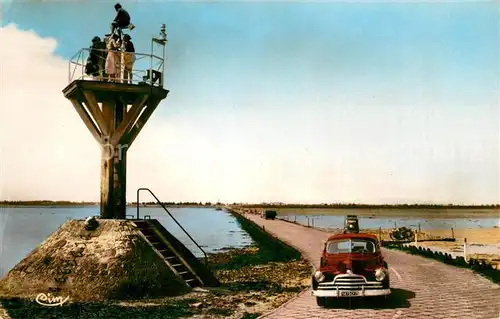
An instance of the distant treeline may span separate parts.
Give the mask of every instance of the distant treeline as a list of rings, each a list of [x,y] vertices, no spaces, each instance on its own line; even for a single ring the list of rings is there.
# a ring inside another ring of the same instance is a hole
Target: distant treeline
[[[35,201],[0,201],[0,206],[7,206],[5,205],[12,206],[72,206],[79,205],[83,206],[92,205],[97,205],[100,203],[94,202],[90,202],[82,201],[78,202],[68,201],[57,201],[41,200],[37,200]]]
[[[163,205],[168,206],[222,206],[226,205],[222,203],[218,203],[204,202],[206,203],[198,202],[162,202]],[[140,204],[144,206],[147,205],[160,205],[156,202],[141,202]],[[131,202],[126,205],[137,205],[137,203],[135,202]]]
[[[325,203],[321,204],[297,204],[275,203],[263,203],[257,204],[237,203],[227,204],[218,202],[214,203],[208,202],[163,202],[163,205],[168,206],[205,206],[209,207],[216,206],[223,206],[227,205],[244,207],[249,208],[292,208],[296,209],[300,208],[304,209],[309,208],[336,208],[340,209],[357,208],[367,208],[372,209],[380,208],[407,209],[411,208],[428,209],[456,208],[471,209],[496,209],[500,208],[500,204],[480,205],[458,205],[450,204],[446,205],[430,204],[397,204],[391,205],[387,204],[383,205],[363,204],[356,204],[352,203],[348,204],[336,203],[329,204]],[[99,205],[99,202],[90,202],[82,201],[78,202],[72,201],[60,201],[38,200],[36,201],[0,201],[0,206],[76,206]],[[156,202],[140,202],[140,206],[157,205],[159,204]],[[126,204],[130,206],[135,206],[137,202],[130,202]]]
[[[82,206],[99,205],[99,202],[90,202],[82,201],[78,202],[74,201],[59,201],[39,200],[34,201],[0,201],[0,206]],[[206,203],[198,202],[163,202],[164,205],[169,206],[214,206],[225,205],[221,203],[216,203],[204,202]],[[158,202],[141,202],[141,206],[148,205],[158,205]],[[130,206],[136,205],[136,202],[130,202],[126,204]]]

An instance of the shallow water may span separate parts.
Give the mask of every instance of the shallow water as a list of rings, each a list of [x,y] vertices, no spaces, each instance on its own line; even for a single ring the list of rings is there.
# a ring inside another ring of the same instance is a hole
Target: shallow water
[[[385,228],[401,227],[404,226],[416,229],[420,226],[421,231],[433,229],[448,229],[452,228],[456,229],[465,228],[483,228],[500,227],[500,222],[499,218],[480,216],[475,216],[471,218],[422,218],[398,216],[376,216],[370,217],[358,216],[359,223],[361,228],[376,229],[380,227]],[[280,216],[279,218],[295,221],[300,224],[323,228],[342,228],[344,223],[345,215],[341,216],[337,215],[307,215],[288,213],[290,214]],[[346,210],[346,215],[351,213]]]
[[[0,278],[4,275],[68,219],[80,219],[99,214],[99,207],[92,206],[84,207],[24,207],[14,208],[0,207]],[[215,252],[223,247],[233,247],[238,248],[246,246],[253,242],[246,232],[242,230],[232,215],[224,211],[218,211],[212,208],[169,208],[170,212],[207,253]],[[158,219],[162,224],[168,230],[189,248],[196,256],[200,257],[204,255],[175,223],[161,207],[142,207],[140,211],[141,216],[149,215],[154,219]],[[127,215],[136,216],[136,207],[127,207]]]

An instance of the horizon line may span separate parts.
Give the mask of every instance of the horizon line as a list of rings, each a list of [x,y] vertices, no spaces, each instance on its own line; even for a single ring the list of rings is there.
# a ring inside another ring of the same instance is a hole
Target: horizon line
[[[405,203],[383,204],[357,203],[344,203],[340,202],[330,203],[319,203],[267,202],[254,203],[248,202],[235,202],[231,203],[203,201],[166,201],[161,204],[180,205],[218,206],[264,206],[285,207],[289,206],[302,207],[330,207],[334,206],[341,207],[392,207],[472,207],[487,207],[500,208],[500,203],[480,204],[457,204],[449,203],[445,204],[431,203]],[[98,201],[79,201],[57,200],[1,200],[0,205],[11,204],[25,205],[34,204],[56,204],[73,205],[92,204],[97,205],[101,203]],[[158,205],[158,202],[148,201],[141,201],[139,205]],[[127,205],[136,205],[138,202],[127,202]]]

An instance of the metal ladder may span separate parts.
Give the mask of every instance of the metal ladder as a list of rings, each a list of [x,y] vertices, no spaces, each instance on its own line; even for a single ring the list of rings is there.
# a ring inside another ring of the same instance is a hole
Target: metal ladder
[[[163,236],[159,230],[151,223],[146,219],[141,220],[139,212],[139,197],[140,191],[147,191],[155,198],[157,202],[168,214],[174,221],[192,241],[204,255],[204,262],[206,266],[208,261],[206,253],[200,246],[180,224],[149,188],[139,188],[137,191],[137,200],[136,204],[137,208],[137,214],[136,219],[134,222],[150,244],[163,258],[172,271],[178,276],[185,281],[188,286],[195,287],[203,285],[203,281],[189,265],[189,263],[182,259],[180,256]]]
[[[203,285],[203,283],[186,261],[182,259],[168,242],[156,229],[156,227],[146,220],[138,220],[134,222],[149,243],[163,259],[172,272],[182,279],[189,287],[198,287]]]

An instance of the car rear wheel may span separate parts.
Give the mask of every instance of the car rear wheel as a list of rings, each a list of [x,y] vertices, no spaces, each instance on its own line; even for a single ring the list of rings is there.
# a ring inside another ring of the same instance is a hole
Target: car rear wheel
[[[326,297],[316,297],[316,301],[318,306],[323,307],[325,306],[326,302]]]

